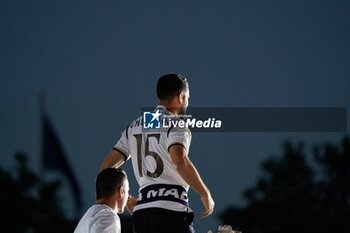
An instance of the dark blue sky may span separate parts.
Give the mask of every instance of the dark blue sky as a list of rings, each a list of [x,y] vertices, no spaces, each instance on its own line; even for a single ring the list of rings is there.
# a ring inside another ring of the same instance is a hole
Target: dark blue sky
[[[40,136],[38,96],[41,91],[47,94],[47,111],[67,152],[70,161],[83,188],[85,208],[93,202],[93,182],[101,161],[119,137],[124,127],[140,114],[141,108],[156,105],[155,84],[160,75],[170,72],[179,72],[188,78],[191,90],[190,107],[345,107],[350,108],[350,2],[345,0],[279,1],[121,1],[117,0],[91,1],[36,1],[13,0],[0,2],[0,142],[0,165],[9,168],[14,167],[13,156],[16,151],[23,151],[31,157],[30,165],[39,172]],[[282,140],[304,141],[309,145],[326,141],[339,141],[344,133],[194,133],[190,156],[211,189],[217,204],[217,214],[230,204],[243,204],[241,194],[244,189],[252,184],[260,173],[259,164],[267,156],[280,153]],[[205,220],[196,220],[197,231],[202,232],[217,225],[216,215]],[[198,214],[202,208],[197,195],[191,194],[192,207]],[[137,193],[135,184],[132,192]]]

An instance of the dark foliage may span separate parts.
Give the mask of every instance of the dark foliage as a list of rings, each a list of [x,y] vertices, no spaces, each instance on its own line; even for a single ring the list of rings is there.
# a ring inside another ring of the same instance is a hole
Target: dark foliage
[[[246,233],[279,233],[312,232],[323,233],[330,232],[345,233],[350,232],[350,223],[347,221],[350,215],[350,141],[348,137],[344,137],[340,146],[333,145],[329,143],[319,146],[314,146],[313,155],[308,162],[302,144],[294,146],[290,143],[285,143],[283,153],[281,157],[271,157],[262,163],[263,174],[257,181],[254,187],[250,188],[245,191],[244,196],[247,201],[246,206],[242,207],[233,206],[228,208],[222,213],[220,217],[223,223],[232,225]]]
[[[73,232],[77,222],[67,218],[61,206],[57,193],[61,185],[59,181],[48,182],[44,182],[33,172],[27,167],[27,159],[25,155],[19,153],[16,156],[17,168],[14,173],[7,171],[0,167],[0,207],[2,212],[1,221],[1,233],[25,233],[29,232],[40,233],[52,233]]]

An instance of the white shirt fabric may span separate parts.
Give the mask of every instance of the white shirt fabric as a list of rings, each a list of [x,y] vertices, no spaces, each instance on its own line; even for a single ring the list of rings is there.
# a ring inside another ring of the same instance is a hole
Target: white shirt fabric
[[[80,220],[74,232],[75,233],[121,233],[121,229],[120,220],[115,210],[106,205],[102,204],[95,204],[89,208],[84,215]]]
[[[149,185],[156,184],[163,184],[180,185],[188,192],[189,186],[179,174],[173,164],[168,150],[172,145],[177,144],[182,145],[188,153],[191,141],[191,131],[187,128],[178,129],[180,128],[164,129],[150,129],[150,130],[143,128],[143,117],[140,117],[132,122],[122,134],[120,139],[114,147],[118,151],[122,152],[127,159],[131,157],[134,173],[137,181],[140,187],[140,190]],[[142,205],[136,205],[134,209],[135,211],[142,208],[157,207],[178,211],[186,211],[187,207],[176,202],[166,201],[162,200]],[[157,106],[156,110],[163,114],[159,117],[176,117],[163,106]]]

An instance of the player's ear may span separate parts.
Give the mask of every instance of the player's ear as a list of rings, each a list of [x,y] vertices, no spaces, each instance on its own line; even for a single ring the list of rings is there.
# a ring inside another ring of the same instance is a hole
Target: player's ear
[[[183,100],[183,98],[184,92],[180,92],[176,97],[178,102],[181,104],[182,104]]]
[[[118,198],[122,199],[125,194],[125,189],[122,185],[120,188],[118,188],[117,194]]]

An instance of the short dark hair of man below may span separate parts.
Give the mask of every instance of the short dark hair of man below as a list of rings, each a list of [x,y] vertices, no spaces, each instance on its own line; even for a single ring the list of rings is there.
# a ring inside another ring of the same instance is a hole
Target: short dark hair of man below
[[[161,76],[158,80],[156,90],[158,99],[170,99],[177,95],[182,91],[188,88],[188,84],[187,79],[182,76],[178,74],[172,73]]]
[[[110,168],[106,168],[99,173],[96,179],[95,185],[96,199],[106,198],[110,197],[115,194],[118,188],[122,187],[124,181],[127,177],[127,176],[124,170],[120,169]]]

